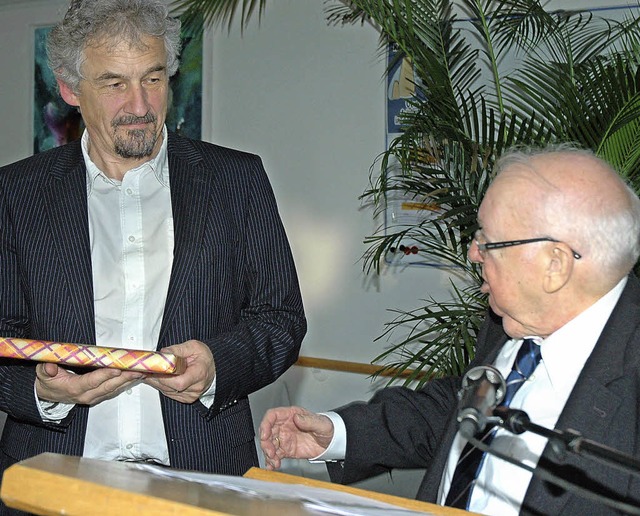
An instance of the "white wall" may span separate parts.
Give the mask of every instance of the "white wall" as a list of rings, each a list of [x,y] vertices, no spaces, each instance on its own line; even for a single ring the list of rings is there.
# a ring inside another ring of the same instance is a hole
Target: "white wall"
[[[261,154],[271,179],[296,260],[310,328],[302,349],[302,355],[351,361],[370,362],[387,344],[383,341],[373,342],[384,331],[384,323],[392,319],[390,308],[410,309],[418,306],[421,298],[447,296],[448,275],[440,271],[421,267],[385,270],[381,277],[363,274],[360,258],[365,250],[363,239],[377,227],[370,210],[361,208],[358,197],[367,187],[370,166],[385,147],[385,118],[384,63],[378,52],[378,34],[369,26],[328,27],[322,0],[271,0],[261,24],[252,23],[241,38],[237,24],[229,35],[224,30],[209,36],[205,57],[206,80],[203,139]],[[67,5],[66,0],[44,0],[25,7],[9,6],[0,9],[0,105],[0,166],[31,154],[33,25],[49,24],[60,18]],[[322,411],[358,398],[368,398],[374,387],[368,377],[294,367],[275,385],[256,394],[252,399],[258,420],[267,405],[291,402]],[[387,486],[376,484],[372,487],[413,496],[418,476],[412,474],[410,480],[400,475]],[[324,467],[292,462],[289,470],[323,478]]]

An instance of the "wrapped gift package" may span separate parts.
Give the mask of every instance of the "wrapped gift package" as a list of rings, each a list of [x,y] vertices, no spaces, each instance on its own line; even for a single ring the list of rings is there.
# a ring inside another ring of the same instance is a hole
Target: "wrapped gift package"
[[[183,372],[186,366],[184,359],[168,353],[120,348],[115,348],[27,339],[0,337],[0,357],[57,363],[71,366],[90,367],[105,367],[149,373],[172,374],[179,374]]]

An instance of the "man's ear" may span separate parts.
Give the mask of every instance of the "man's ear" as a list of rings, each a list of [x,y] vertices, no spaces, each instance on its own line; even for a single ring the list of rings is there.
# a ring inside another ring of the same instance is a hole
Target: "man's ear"
[[[546,254],[547,262],[547,266],[545,271],[544,284],[544,288],[545,292],[550,293],[556,292],[565,286],[568,282],[572,274],[573,268],[575,261],[571,249],[565,244],[561,242],[556,242],[553,246],[548,254]]]
[[[60,79],[56,79],[59,87],[60,93],[63,99],[67,104],[78,107],[79,105],[78,95],[73,91],[71,87],[61,80]]]

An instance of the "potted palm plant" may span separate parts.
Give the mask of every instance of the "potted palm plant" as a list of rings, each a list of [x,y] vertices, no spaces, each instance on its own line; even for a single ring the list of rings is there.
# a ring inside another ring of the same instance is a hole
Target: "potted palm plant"
[[[326,8],[329,23],[372,22],[379,30],[383,47],[393,44],[398,59],[408,60],[413,70],[415,95],[400,119],[402,130],[376,162],[363,199],[384,210],[389,199],[398,196],[437,208],[434,215],[409,225],[387,225],[379,233],[366,237],[365,269],[379,270],[391,250],[396,250],[410,240],[414,252],[430,254],[454,270],[450,300],[423,299],[415,310],[401,312],[387,324],[386,337],[400,327],[410,329],[374,361],[416,387],[433,375],[459,374],[473,356],[476,335],[486,309],[486,300],[479,290],[479,270],[465,258],[475,229],[478,205],[492,177],[494,163],[504,150],[512,146],[570,142],[589,148],[615,165],[640,192],[640,45],[637,37],[639,20],[631,10],[614,19],[584,11],[546,11],[540,0],[459,0],[454,3],[449,0],[337,0]],[[230,24],[239,8],[243,28],[252,14],[264,14],[266,0],[176,0],[173,5],[189,24],[202,19],[206,25]]]

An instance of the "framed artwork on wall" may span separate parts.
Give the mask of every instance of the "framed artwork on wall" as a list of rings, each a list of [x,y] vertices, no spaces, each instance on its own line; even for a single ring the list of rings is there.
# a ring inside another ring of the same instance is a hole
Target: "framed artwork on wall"
[[[46,38],[52,27],[44,26],[34,28],[34,79],[33,106],[33,152],[37,153],[72,141],[80,137],[84,128],[81,117],[76,108],[68,105],[60,97],[54,76],[47,63],[46,48]],[[183,45],[178,72],[170,79],[170,91],[169,108],[166,123],[168,129],[191,138],[200,139],[202,131],[202,74],[203,52],[202,37],[183,36]]]

